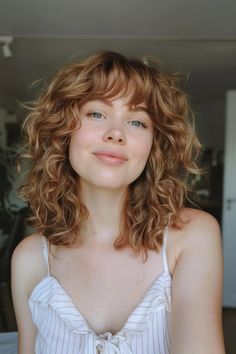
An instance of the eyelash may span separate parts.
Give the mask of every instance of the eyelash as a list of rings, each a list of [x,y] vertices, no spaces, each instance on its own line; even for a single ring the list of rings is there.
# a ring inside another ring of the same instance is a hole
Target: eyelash
[[[138,127],[142,126],[143,128],[147,128],[147,125],[141,121],[137,120],[133,120],[132,122],[131,120],[131,123],[136,122],[134,123],[138,122],[140,125]],[[136,125],[135,126],[136,128]]]
[[[103,117],[104,117],[102,113],[94,111],[93,112],[89,112],[87,115],[90,117],[94,118],[95,119],[99,119]],[[128,123],[139,123],[139,125],[138,126],[131,124],[132,125],[136,127],[138,127],[142,126],[143,128],[147,128],[147,125],[141,121],[137,120],[132,120]],[[98,114],[101,116],[99,118],[94,116],[95,115]]]
[[[89,111],[88,116],[93,118],[98,119],[98,118],[92,115],[96,114],[99,114],[100,115],[100,119],[103,115],[99,112],[93,111],[94,112],[90,112]]]

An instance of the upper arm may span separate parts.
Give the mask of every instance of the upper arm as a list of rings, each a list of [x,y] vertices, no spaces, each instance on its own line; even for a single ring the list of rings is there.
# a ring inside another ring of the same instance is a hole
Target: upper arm
[[[32,320],[28,302],[30,294],[37,280],[39,279],[41,270],[37,269],[38,265],[37,255],[33,253],[38,249],[38,241],[33,237],[24,239],[16,248],[13,254],[12,259],[11,283],[14,308],[17,322],[18,332],[18,346],[19,354],[31,354],[35,353],[35,341],[36,329]]]
[[[171,328],[172,348],[171,353],[174,354],[211,354],[221,354],[225,353],[224,348],[222,330],[222,309],[221,305],[222,297],[222,289],[223,267],[220,229],[215,219],[208,214],[199,212],[201,213],[194,220],[190,222],[185,237],[184,247],[176,265],[173,276],[172,299],[172,323]]]

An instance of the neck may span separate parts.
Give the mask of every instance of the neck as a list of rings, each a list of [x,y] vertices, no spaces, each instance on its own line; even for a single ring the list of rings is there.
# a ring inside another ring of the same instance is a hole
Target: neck
[[[89,212],[89,216],[81,230],[81,235],[84,241],[94,241],[100,243],[105,243],[109,244],[114,242],[118,235],[120,231],[120,227],[121,215],[123,205],[126,194],[126,189],[113,189],[97,188],[96,186],[86,185],[82,182],[80,185],[80,196],[83,203]]]

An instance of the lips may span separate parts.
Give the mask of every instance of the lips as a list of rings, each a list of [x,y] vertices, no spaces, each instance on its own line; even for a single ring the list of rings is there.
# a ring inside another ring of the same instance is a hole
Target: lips
[[[118,152],[106,150],[100,150],[95,152],[94,151],[94,155],[98,155],[109,156],[115,158],[121,159],[125,161],[128,160],[126,156],[123,154]]]
[[[106,163],[113,165],[118,165],[122,164],[129,159],[123,154],[119,152],[107,150],[98,150],[100,151],[95,151],[93,154],[100,160]]]

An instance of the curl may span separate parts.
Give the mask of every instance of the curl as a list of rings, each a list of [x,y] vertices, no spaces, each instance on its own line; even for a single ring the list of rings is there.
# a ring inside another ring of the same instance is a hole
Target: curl
[[[149,249],[158,250],[162,242],[163,229],[167,224],[180,228],[181,222],[179,212],[188,197],[189,189],[189,176],[200,173],[196,163],[200,147],[200,144],[194,132],[193,115],[188,103],[187,97],[178,84],[178,76],[162,72],[138,59],[128,59],[118,53],[108,52],[101,52],[82,61],[71,64],[57,72],[46,89],[34,104],[24,124],[25,140],[25,158],[31,159],[31,167],[21,191],[22,197],[30,203],[32,214],[31,222],[54,244],[72,245],[79,236],[80,229],[88,216],[88,212],[81,202],[78,187],[78,177],[70,165],[68,155],[71,134],[78,128],[80,107],[86,102],[93,99],[109,99],[126,96],[130,98],[130,107],[145,102],[154,127],[154,137],[151,152],[144,170],[140,177],[129,186],[123,207],[120,226],[120,232],[114,244],[116,250],[129,246],[138,254],[143,250],[146,254]]]

